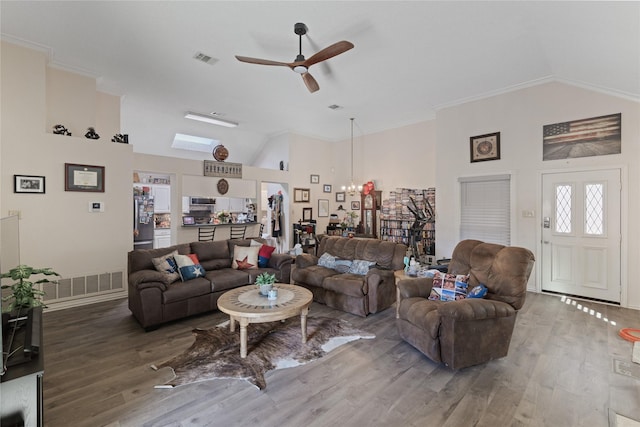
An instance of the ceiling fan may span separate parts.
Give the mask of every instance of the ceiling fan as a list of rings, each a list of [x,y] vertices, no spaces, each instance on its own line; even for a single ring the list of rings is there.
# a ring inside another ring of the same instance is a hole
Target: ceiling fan
[[[317,82],[308,71],[309,67],[314,64],[324,61],[352,49],[355,46],[350,42],[344,40],[333,44],[319,51],[306,60],[302,52],[302,36],[306,34],[308,30],[307,26],[303,23],[295,23],[293,32],[299,36],[299,53],[294,62],[288,63],[242,56],[235,55],[237,59],[242,62],[264,65],[281,66],[287,66],[295,72],[301,74],[303,80],[306,86],[311,93],[319,90],[319,86]]]

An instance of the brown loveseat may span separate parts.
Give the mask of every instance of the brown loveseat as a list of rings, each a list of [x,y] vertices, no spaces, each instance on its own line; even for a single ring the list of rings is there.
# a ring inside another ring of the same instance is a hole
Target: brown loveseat
[[[453,369],[459,369],[507,356],[517,312],[524,304],[528,279],[534,264],[534,255],[526,248],[510,247],[473,240],[465,240],[458,244],[453,252],[448,272],[454,274],[469,275],[468,290],[482,283],[489,290],[483,299],[464,299],[452,301],[436,301],[428,299],[432,288],[433,278],[402,279],[398,284],[400,292],[397,325],[400,336],[432,360],[446,365]]]
[[[271,254],[267,268],[253,268],[241,270],[232,268],[232,259],[235,246],[249,246],[252,240],[265,243],[264,239],[232,239],[220,241],[187,243],[159,249],[144,249],[134,250],[128,253],[128,290],[130,311],[145,330],[149,330],[163,323],[201,313],[216,310],[218,298],[229,289],[254,283],[257,276],[265,272],[276,275],[276,280],[281,283],[289,283],[292,258],[289,254]],[[183,282],[179,279],[169,283],[166,275],[156,270],[152,260],[175,251],[182,255],[196,254],[201,265],[207,273],[204,277],[197,277]]]
[[[364,238],[346,238],[334,236],[326,236],[320,242],[317,255],[306,254],[298,255],[291,273],[292,283],[308,288],[313,294],[315,301],[340,310],[364,317],[371,313],[376,313],[389,307],[395,302],[396,296],[394,270],[402,269],[407,247],[403,244]],[[333,255],[344,269],[337,267],[332,268],[317,264],[324,254]],[[351,261],[368,261],[368,263],[357,263],[367,267],[354,273],[355,269],[345,272],[346,268],[345,261],[348,265]]]

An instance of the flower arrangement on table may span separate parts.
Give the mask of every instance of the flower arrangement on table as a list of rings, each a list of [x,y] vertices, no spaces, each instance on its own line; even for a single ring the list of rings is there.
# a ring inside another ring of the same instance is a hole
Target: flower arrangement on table
[[[359,216],[355,211],[351,211],[351,212],[346,213],[343,222],[346,223],[349,228],[355,228],[355,221]]]
[[[218,219],[220,223],[229,223],[230,213],[224,210],[217,213],[217,219]]]

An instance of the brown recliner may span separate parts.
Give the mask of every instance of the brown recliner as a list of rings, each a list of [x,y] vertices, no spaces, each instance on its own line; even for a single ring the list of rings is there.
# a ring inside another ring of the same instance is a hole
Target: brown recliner
[[[465,299],[447,302],[429,300],[433,278],[404,279],[398,283],[400,294],[397,325],[400,336],[432,360],[446,365],[453,369],[463,368],[507,356],[517,312],[524,305],[527,283],[535,261],[533,253],[526,248],[510,247],[473,240],[463,240],[456,246],[447,272],[454,274],[469,274],[469,290],[479,284],[484,284],[489,290],[483,299]]]

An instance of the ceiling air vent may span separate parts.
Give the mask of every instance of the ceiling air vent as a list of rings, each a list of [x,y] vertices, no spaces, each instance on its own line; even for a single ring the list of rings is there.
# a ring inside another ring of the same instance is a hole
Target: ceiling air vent
[[[330,109],[335,110],[342,109],[341,105],[333,104],[327,107]]]
[[[197,52],[194,56],[194,59],[199,60],[197,61],[203,62],[207,64],[212,65],[219,61],[218,60],[218,59],[212,57],[201,52]]]

